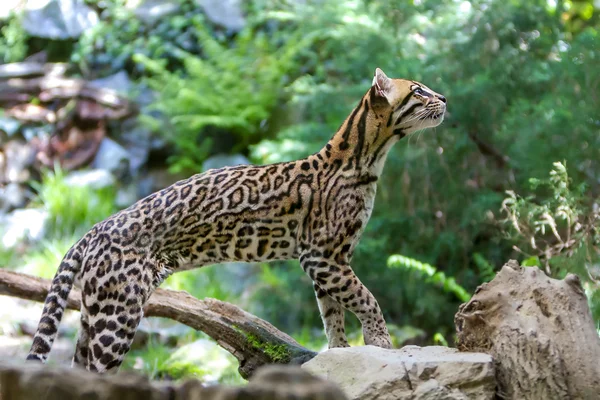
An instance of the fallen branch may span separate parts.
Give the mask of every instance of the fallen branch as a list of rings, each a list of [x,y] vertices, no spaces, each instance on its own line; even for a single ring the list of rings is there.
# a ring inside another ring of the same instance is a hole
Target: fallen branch
[[[316,353],[303,347],[292,338],[269,323],[247,312],[232,304],[213,299],[199,300],[185,292],[157,289],[148,302],[144,310],[145,315],[172,319],[205,333],[215,340],[218,344],[236,357],[239,362],[238,370],[242,377],[249,378],[258,367],[267,364],[300,364],[314,357]],[[20,273],[0,269],[0,294],[41,302],[45,300],[51,281]],[[80,310],[81,296],[80,291],[74,288],[68,298],[67,309]]]
[[[31,97],[37,97],[43,102],[50,102],[59,99],[70,99],[74,98],[91,100],[96,102],[101,105],[115,109],[121,109],[121,113],[116,118],[124,118],[135,114],[138,110],[136,105],[123,96],[110,89],[93,87],[87,82],[81,79],[50,76],[45,76],[29,79],[15,78],[0,82],[0,91],[3,95],[12,94],[28,95]]]

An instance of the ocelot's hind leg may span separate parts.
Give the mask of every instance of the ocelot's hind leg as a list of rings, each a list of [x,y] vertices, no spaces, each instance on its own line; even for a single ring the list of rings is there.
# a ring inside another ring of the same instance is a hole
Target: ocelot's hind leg
[[[336,300],[332,298],[322,289],[315,283],[313,283],[314,288],[319,308],[320,313],[328,340],[328,348],[345,347],[349,347],[345,333],[344,316],[344,308]]]
[[[89,343],[89,331],[88,314],[86,309],[82,305],[81,309],[80,326],[78,333],[78,336],[77,340],[75,353],[72,362],[72,367],[77,367],[86,368],[87,364],[87,358]]]
[[[362,284],[349,265],[336,263],[332,260],[319,257],[315,258],[308,255],[301,258],[301,265],[318,287],[344,307],[356,315],[362,325],[365,344],[386,348],[392,348],[391,340],[380,307],[371,292]],[[326,331],[330,342],[335,339],[328,335],[330,331]]]
[[[125,302],[112,301],[92,304],[89,319],[90,326],[89,331],[89,342],[87,358],[87,370],[103,373],[116,373],[129,349],[142,316],[143,301],[132,297]],[[93,316],[93,308],[102,310]]]
[[[84,285],[84,300],[89,326],[88,332],[89,338],[86,367],[91,371],[105,373],[113,373],[117,371],[129,350],[138,326],[143,316],[143,307],[154,288],[152,272],[156,270],[146,262],[136,261],[132,263],[123,262],[114,275],[107,275],[99,279],[94,291],[86,290],[91,285]]]

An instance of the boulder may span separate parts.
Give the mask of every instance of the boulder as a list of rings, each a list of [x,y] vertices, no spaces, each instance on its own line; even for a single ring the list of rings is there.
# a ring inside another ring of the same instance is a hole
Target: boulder
[[[246,20],[242,12],[242,0],[197,0],[198,4],[202,7],[208,19],[212,22],[234,32],[240,31],[246,24]]]
[[[6,19],[10,17],[12,13],[17,13],[22,10],[27,0],[2,0],[2,6],[0,6],[0,20]]]
[[[87,85],[100,89],[109,89],[124,95],[128,95],[131,91],[133,89],[133,85],[126,71],[122,70],[112,75],[90,81]]]
[[[438,346],[425,347],[407,346],[401,349],[384,349],[372,346],[340,348],[326,350],[302,366],[309,372],[327,379],[342,388],[350,399],[371,400],[415,399],[424,400],[432,399],[481,400],[494,399],[496,385],[494,364],[491,356],[483,353],[459,353],[457,349]]]
[[[178,1],[166,0],[145,0],[134,9],[134,15],[147,25],[153,25],[162,19],[178,12],[180,8],[180,4]]]
[[[125,149],[120,144],[109,138],[105,137],[101,142],[92,164],[92,168],[110,171],[115,176],[119,178],[123,178],[131,173],[130,168],[130,153]]]
[[[31,36],[44,38],[64,40],[77,38],[85,31],[98,23],[98,16],[96,12],[86,5],[83,0],[29,0],[23,15],[22,25],[25,31]]]
[[[0,183],[0,216],[1,216],[12,210],[24,207],[31,196],[30,192],[25,185],[13,182],[3,185]]]
[[[113,186],[116,184],[116,180],[110,172],[104,169],[94,169],[90,170],[81,170],[72,172],[65,177],[65,183],[70,187],[88,187],[92,189],[100,189]]]
[[[20,242],[25,239],[31,242],[38,242],[44,237],[46,221],[49,219],[48,212],[43,209],[33,209],[18,209],[4,216],[0,216],[0,243],[6,249],[15,247]],[[0,196],[3,194],[0,189]]]
[[[35,159],[35,150],[30,144],[17,140],[12,140],[0,146],[0,183],[8,182],[23,183],[29,181],[30,177],[29,168],[33,166]]]

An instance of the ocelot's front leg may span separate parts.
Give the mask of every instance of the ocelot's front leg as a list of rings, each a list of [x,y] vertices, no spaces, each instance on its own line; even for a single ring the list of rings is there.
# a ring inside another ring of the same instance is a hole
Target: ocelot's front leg
[[[313,283],[320,313],[328,341],[328,348],[349,347],[345,333],[344,316],[344,308],[336,300],[331,297],[315,283]]]
[[[301,258],[301,264],[303,268],[309,275],[317,287],[342,306],[356,315],[362,325],[365,344],[388,348],[392,347],[390,338],[380,307],[371,292],[362,284],[349,265],[336,263],[332,260],[320,257],[307,256]],[[319,303],[330,347],[339,347],[338,343],[347,343],[343,331],[337,332],[336,324],[343,324],[343,313],[338,313],[335,308],[326,308],[330,303],[322,297]],[[316,296],[319,300],[319,290]],[[328,310],[331,310],[327,316]]]

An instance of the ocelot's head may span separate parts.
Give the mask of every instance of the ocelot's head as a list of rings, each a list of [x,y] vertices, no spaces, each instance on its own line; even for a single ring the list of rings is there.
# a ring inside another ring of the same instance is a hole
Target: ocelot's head
[[[426,86],[416,81],[401,79],[389,79],[382,70],[377,67],[373,81],[370,95],[375,97],[376,102],[390,115],[387,124],[393,133],[401,136],[405,136],[417,131],[427,128],[438,126],[443,120],[446,109],[446,98],[442,95],[435,92]]]

